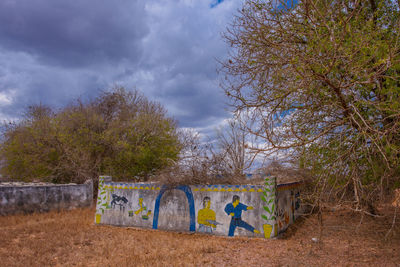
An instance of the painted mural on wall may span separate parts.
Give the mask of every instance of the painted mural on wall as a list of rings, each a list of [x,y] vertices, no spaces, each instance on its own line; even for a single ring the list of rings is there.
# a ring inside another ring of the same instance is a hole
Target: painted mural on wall
[[[138,209],[135,211],[134,212],[135,215],[139,215],[142,219],[143,220],[148,220],[150,215],[151,215],[151,211],[146,205],[143,201],[143,196],[140,195],[139,197],[138,204]],[[132,210],[132,215],[129,216],[133,216],[133,212]]]
[[[96,210],[95,221],[97,224],[101,222],[101,217],[107,207],[107,197],[106,193],[104,186],[104,176],[100,176],[99,179],[98,190],[98,194],[96,206]]]
[[[197,230],[199,232],[208,233],[212,233],[214,228],[215,230],[217,226],[218,225],[222,225],[222,224],[216,221],[216,212],[210,208],[211,206],[211,201],[210,197],[207,196],[203,198],[203,209],[198,210],[197,221],[199,225],[199,226]]]
[[[190,187],[186,185],[181,185],[173,187],[162,186],[157,197],[155,201],[154,212],[153,225],[153,229],[158,229],[158,225],[160,210],[160,203],[161,199],[165,193],[166,192],[170,190],[175,190],[182,191],[186,197],[189,209],[189,216],[190,220],[189,225],[189,231],[195,231],[196,227],[195,222],[195,208],[194,199],[192,191]],[[184,229],[182,230],[186,230],[188,229]],[[161,209],[163,208],[162,206]]]
[[[126,197],[117,195],[118,194],[111,194],[112,198],[111,204],[111,208],[113,208],[113,209],[117,206],[119,206],[120,211],[125,211],[126,203],[127,205],[128,201]]]
[[[114,192],[114,188],[113,187],[105,186],[104,187],[104,188],[106,196],[106,209],[110,209],[112,208],[111,205],[111,197]]]
[[[147,228],[197,232],[201,233],[230,236],[252,236],[269,238],[273,237],[294,221],[296,207],[301,204],[296,200],[299,196],[298,190],[288,190],[284,187],[277,186],[274,177],[266,177],[264,185],[197,185],[189,186],[185,185],[173,186],[154,184],[135,183],[135,184],[104,181],[99,181],[99,197],[97,203],[95,223],[125,226],[134,226]]]
[[[251,206],[248,206],[241,203],[240,202],[240,198],[238,195],[234,195],[232,201],[232,203],[228,203],[225,207],[225,211],[231,218],[228,236],[234,236],[235,228],[239,227],[243,228],[253,233],[260,233],[259,231],[252,226],[246,222],[242,220],[242,212],[244,211],[251,210],[255,209]]]
[[[276,222],[276,177],[266,177],[264,185],[265,185],[264,190],[261,195],[261,199],[263,202],[263,207],[264,213],[260,216],[266,221],[263,225],[264,237],[269,238],[277,236],[278,228]]]
[[[288,228],[290,224],[294,223],[296,218],[296,214],[300,207],[300,193],[298,188],[291,186],[287,186],[286,190],[278,190],[277,195],[277,210],[276,217],[278,228],[278,234],[283,232]],[[287,185],[283,185],[283,187]]]

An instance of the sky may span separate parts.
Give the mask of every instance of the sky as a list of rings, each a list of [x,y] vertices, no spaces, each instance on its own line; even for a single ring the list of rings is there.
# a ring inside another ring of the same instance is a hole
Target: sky
[[[151,100],[158,101],[168,110],[168,114],[177,120],[180,127],[193,128],[203,134],[209,134],[224,121],[231,116],[227,104],[228,100],[219,86],[218,67],[217,59],[222,60],[227,57],[228,47],[221,36],[244,0],[80,0],[73,1],[57,0],[0,0],[0,120],[18,120],[27,106],[40,103],[56,108],[63,107],[78,97],[89,99],[96,96],[102,90],[109,90],[114,86],[123,86],[129,89],[136,88]]]

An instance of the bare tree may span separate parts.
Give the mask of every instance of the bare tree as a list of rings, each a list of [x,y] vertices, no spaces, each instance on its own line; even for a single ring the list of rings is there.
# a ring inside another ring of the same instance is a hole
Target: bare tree
[[[224,165],[228,173],[233,176],[242,177],[244,176],[244,172],[250,168],[255,158],[256,154],[249,150],[247,142],[249,142],[248,138],[249,134],[242,128],[238,119],[230,119],[226,127],[221,127],[217,132],[217,136],[215,141],[215,145],[217,148],[218,153],[214,153],[215,155],[219,153],[220,155],[221,161]]]
[[[315,178],[317,198],[351,196],[356,210],[362,210],[370,213],[373,201],[398,185],[400,157],[400,96],[399,92],[400,84],[400,16],[398,2],[386,0],[378,1],[339,0],[325,1],[314,0],[300,1],[295,5],[290,1],[276,1],[248,0],[244,5],[225,34],[225,39],[232,48],[230,58],[222,64],[222,84],[237,113],[245,112],[249,114],[248,132],[265,141],[265,147],[252,147],[257,151],[269,152],[286,150],[297,158],[301,167],[309,169]]]

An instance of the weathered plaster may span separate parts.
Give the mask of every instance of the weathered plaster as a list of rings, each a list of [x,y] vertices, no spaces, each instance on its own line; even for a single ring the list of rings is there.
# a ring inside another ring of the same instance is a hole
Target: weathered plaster
[[[86,207],[91,206],[93,198],[93,185],[92,181],[89,181],[84,184],[75,185],[77,184],[44,184],[36,185],[32,183],[30,184],[23,184],[19,183],[15,185],[11,183],[4,184],[0,184],[0,215],[4,215],[20,213],[45,212],[52,210],[70,209],[78,207]]]
[[[99,192],[95,219],[95,223],[123,226],[132,226],[165,230],[201,232],[218,235],[228,235],[230,229],[234,231],[234,236],[253,236],[270,238],[276,236],[278,231],[284,231],[282,226],[279,230],[277,220],[278,210],[291,211],[292,203],[287,202],[286,193],[291,197],[291,192],[298,191],[298,184],[290,184],[282,186],[276,186],[276,179],[269,177],[265,185],[191,185],[169,186],[158,184],[112,182],[110,176],[100,177]],[[239,196],[239,204],[233,205],[234,196]],[[240,217],[233,220],[234,216]],[[295,221],[291,220],[289,224]]]

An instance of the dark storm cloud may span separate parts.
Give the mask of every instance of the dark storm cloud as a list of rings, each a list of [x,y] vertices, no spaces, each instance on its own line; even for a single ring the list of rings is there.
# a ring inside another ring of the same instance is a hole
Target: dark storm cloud
[[[150,91],[153,96],[166,103],[167,108],[179,119],[181,125],[185,127],[197,127],[202,128],[225,118],[229,115],[224,104],[226,99],[218,85],[219,83],[216,71],[217,67],[215,58],[223,58],[226,54],[226,47],[221,37],[221,32],[225,30],[227,24],[236,8],[240,3],[232,1],[225,5],[220,4],[217,8],[209,9],[209,3],[198,1],[190,1],[195,6],[168,3],[163,9],[159,8],[159,2],[155,2],[148,7],[151,29],[144,43],[146,47],[143,64],[140,66],[151,75],[148,83],[138,88],[143,87]]]
[[[176,118],[182,127],[192,127],[204,131],[209,131],[229,115],[224,104],[226,99],[218,85],[216,58],[225,58],[227,48],[220,36],[233,14],[240,5],[240,1],[224,1],[210,9],[211,1],[182,0],[178,1],[162,0],[133,1],[129,0],[112,1],[100,0],[71,1],[51,0],[21,0],[17,1],[4,0],[0,2],[0,118],[18,118],[26,105],[41,103],[60,108],[77,97],[89,98],[94,96],[101,90],[110,88],[115,84],[139,89],[150,99],[160,101],[168,110],[170,115]]]
[[[207,126],[211,123],[215,123],[215,119],[218,118],[223,119],[230,115],[225,110],[225,106],[223,102],[224,98],[218,87],[204,75],[199,74],[197,75],[191,75],[181,76],[181,78],[175,78],[173,83],[167,85],[164,89],[164,94],[161,98],[165,99],[168,104],[173,106],[179,110],[174,110],[179,116],[182,126],[189,127],[203,127]]]
[[[0,2],[0,38],[2,47],[14,51],[23,51],[36,56],[43,63],[79,67],[83,65],[94,64],[103,61],[111,63],[126,58],[135,61],[139,60],[141,52],[141,38],[146,35],[148,28],[144,21],[144,1],[117,1],[119,2],[100,0],[70,1],[60,0],[20,0],[16,1],[4,0]]]

